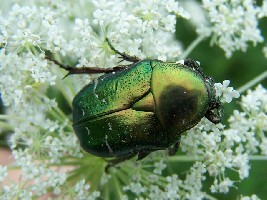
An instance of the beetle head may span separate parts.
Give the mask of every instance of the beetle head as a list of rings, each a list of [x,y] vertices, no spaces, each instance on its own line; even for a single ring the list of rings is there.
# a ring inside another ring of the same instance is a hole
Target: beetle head
[[[197,72],[199,74],[204,78],[206,87],[208,92],[209,103],[208,108],[205,114],[205,117],[213,123],[216,124],[221,122],[222,117],[224,113],[224,108],[219,98],[217,96],[216,98],[216,93],[213,79],[210,77],[205,76],[202,69],[199,64],[200,63],[189,58],[185,60],[184,59],[184,64],[189,67],[193,70]]]

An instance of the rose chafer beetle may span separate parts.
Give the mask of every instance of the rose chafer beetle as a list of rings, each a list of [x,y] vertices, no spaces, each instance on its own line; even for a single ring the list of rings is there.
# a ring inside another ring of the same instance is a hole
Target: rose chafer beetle
[[[174,154],[178,150],[180,137],[182,133],[195,126],[204,116],[215,124],[220,122],[223,109],[221,102],[215,95],[214,83],[212,79],[204,75],[198,63],[190,59],[186,59],[183,63],[163,62],[159,60],[149,59],[141,60],[134,56],[130,56],[124,53],[118,51],[107,41],[113,51],[119,54],[123,60],[133,63],[126,66],[119,66],[107,69],[83,67],[84,68],[76,68],[62,64],[50,57],[45,57],[69,72],[68,74],[93,73],[106,73],[84,87],[75,97],[73,101],[73,127],[83,149],[92,154],[101,157],[114,157],[113,164],[137,155],[140,160],[152,152],[157,150],[168,149],[170,154]]]

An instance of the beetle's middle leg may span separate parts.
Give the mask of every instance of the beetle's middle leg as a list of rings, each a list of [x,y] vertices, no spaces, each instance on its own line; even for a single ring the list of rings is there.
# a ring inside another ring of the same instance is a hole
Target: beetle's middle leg
[[[106,40],[111,49],[121,56],[120,58],[122,58],[122,62],[124,60],[135,63],[141,60],[141,59],[135,56],[131,56],[123,52],[121,52],[114,48],[114,47],[111,43],[107,37]]]
[[[168,154],[171,156],[175,155],[178,150],[180,146],[180,141],[177,142],[173,145],[168,148]]]

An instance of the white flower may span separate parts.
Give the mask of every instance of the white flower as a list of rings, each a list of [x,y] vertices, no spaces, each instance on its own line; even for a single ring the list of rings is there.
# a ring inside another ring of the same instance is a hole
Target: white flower
[[[85,198],[83,197],[87,192],[90,187],[88,184],[85,184],[85,180],[84,179],[80,181],[74,186],[74,191],[78,194],[78,198],[81,199]]]
[[[145,189],[141,184],[142,183],[136,182],[131,182],[129,186],[127,186],[123,187],[123,190],[126,191],[128,190],[136,194],[136,195],[140,195],[140,194],[145,192],[146,191],[146,187]]]
[[[242,95],[242,99],[241,104],[245,111],[255,115],[256,113],[260,113],[261,111],[265,111],[266,113],[267,97],[267,91],[260,85],[256,87],[256,88],[254,91],[250,90],[248,90],[247,95],[243,96]]]
[[[242,195],[240,199],[241,200],[260,200],[260,198],[256,197],[258,196],[254,194],[250,196],[244,196]]]
[[[238,172],[239,172],[240,179],[244,179],[245,178],[249,175],[249,171],[250,167],[248,164],[249,161],[248,156],[247,154],[240,154],[236,156],[233,160],[233,166],[239,168]]]
[[[167,199],[165,198],[168,196],[165,192],[161,192],[163,191],[158,187],[160,186],[155,185],[151,185],[149,193],[149,199],[159,200],[163,199]]]
[[[213,185],[211,187],[211,192],[213,193],[218,192],[223,193],[227,193],[229,191],[229,187],[232,187],[234,182],[229,179],[230,178],[225,178],[224,180],[219,183],[218,182],[217,178],[216,180],[215,180]]]
[[[228,87],[230,83],[230,81],[229,80],[225,80],[224,79],[223,84],[219,83],[215,83],[216,93],[216,95],[220,97],[221,95],[222,97],[222,101],[229,103],[232,101],[232,98],[239,98],[240,95],[239,95],[238,91],[234,90],[233,87]]]
[[[160,162],[155,162],[154,166],[155,164],[155,170],[154,168],[153,173],[161,175],[162,171],[166,168],[166,164],[162,162],[164,161],[162,160],[158,161]]]
[[[1,195],[2,199],[11,200],[17,198],[21,199],[30,200],[32,199],[33,193],[26,190],[22,189],[20,185],[13,183],[9,185],[5,185],[3,188],[3,193]]]
[[[223,134],[225,137],[225,139],[224,139],[227,145],[229,145],[229,147],[231,147],[235,145],[236,144],[240,143],[242,138],[241,137],[238,130],[232,129],[227,129],[229,130],[225,130],[224,129]]]
[[[182,183],[183,182],[179,180],[177,175],[175,173],[174,175],[166,177],[166,179],[168,183],[166,187],[166,194],[167,192],[165,199],[178,199],[180,198],[179,191],[179,187]]]

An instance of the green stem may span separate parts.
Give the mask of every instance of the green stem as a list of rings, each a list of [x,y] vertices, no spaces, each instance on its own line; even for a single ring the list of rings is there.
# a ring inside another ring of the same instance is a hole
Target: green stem
[[[168,162],[188,162],[203,161],[204,157],[202,156],[198,156],[197,158],[194,156],[181,155],[179,156],[174,156],[168,157],[170,158],[165,161]],[[249,160],[263,161],[267,160],[267,156],[265,155],[249,155]]]
[[[240,94],[244,92],[255,85],[256,84],[265,79],[266,77],[267,79],[267,69],[266,71],[259,75],[254,78],[248,82],[244,85],[237,89],[237,90]]]
[[[121,188],[118,180],[116,176],[112,177],[112,178],[114,185],[114,189],[116,190],[112,192],[116,192],[118,199],[121,199],[123,195],[121,189],[123,188]]]
[[[217,200],[217,198],[210,196],[212,195],[206,194],[205,193],[205,197],[208,199],[213,200]]]
[[[13,127],[5,122],[0,121],[0,127],[3,129],[8,131],[12,131],[14,127]]]
[[[181,162],[188,162],[201,161],[203,160],[203,156],[198,156],[197,158],[194,156],[182,155],[178,155],[180,156],[170,156],[169,159],[165,160],[168,162],[178,162],[176,161]]]
[[[249,160],[258,161],[267,161],[267,156],[265,155],[250,155],[249,158]]]
[[[16,115],[10,115],[0,114],[0,120],[11,120],[9,119],[14,120],[14,119],[17,120],[23,120],[21,118]]]
[[[182,60],[188,57],[188,56],[196,46],[206,38],[205,36],[198,36],[187,48],[180,57],[180,60]]]

